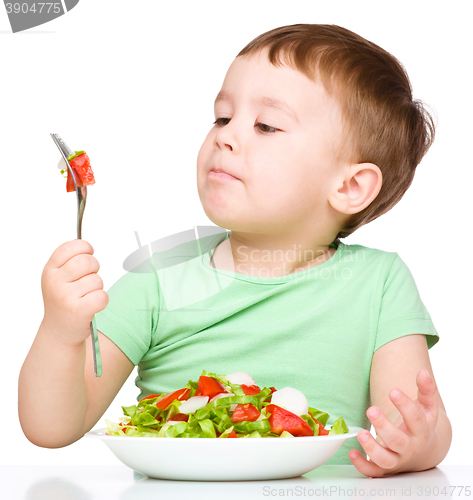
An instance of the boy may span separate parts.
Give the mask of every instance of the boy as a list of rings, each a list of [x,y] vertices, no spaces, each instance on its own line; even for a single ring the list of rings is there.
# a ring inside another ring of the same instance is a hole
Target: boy
[[[307,395],[310,404],[331,414],[330,422],[343,415],[349,425],[374,426],[378,436],[376,440],[365,430],[358,434],[359,443],[346,442],[328,464],[352,463],[364,475],[378,477],[435,467],[446,456],[451,442],[451,426],[433,376],[428,353],[439,337],[418,293],[412,275],[397,254],[339,241],[392,208],[411,184],[416,167],[432,142],[434,129],[430,118],[419,102],[412,99],[410,83],[400,64],[387,52],[346,29],[333,26],[303,24],[278,28],[258,37],[240,52],[230,67],[215,103],[215,122],[201,148],[197,162],[198,192],[206,214],[217,226],[231,228],[227,235],[201,239],[199,257],[170,267],[161,266],[157,253],[144,267],[124,275],[106,294],[98,273],[99,265],[88,242],[77,240],[60,245],[46,265],[41,279],[46,312],[19,379],[19,415],[26,437],[39,446],[60,447],[76,441],[99,420],[135,366],[139,364],[140,399],[152,393],[170,392],[205,369],[219,374],[246,370],[260,386],[295,387]],[[104,374],[98,379],[93,377],[89,324],[96,312]],[[56,414],[54,425],[45,432],[44,425],[52,411]]]

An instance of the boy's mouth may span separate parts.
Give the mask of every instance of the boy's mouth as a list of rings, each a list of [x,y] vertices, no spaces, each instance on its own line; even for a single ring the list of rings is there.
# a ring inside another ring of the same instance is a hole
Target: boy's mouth
[[[215,168],[212,168],[208,175],[212,177],[224,179],[226,178],[229,179],[241,180],[227,171],[223,169],[218,167],[213,167]]]

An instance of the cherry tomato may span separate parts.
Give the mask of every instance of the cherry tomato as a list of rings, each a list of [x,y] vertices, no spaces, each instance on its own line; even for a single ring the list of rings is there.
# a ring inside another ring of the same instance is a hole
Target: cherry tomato
[[[260,415],[260,413],[257,408],[253,405],[249,403],[245,404],[238,404],[235,409],[232,415],[231,420],[233,423],[245,421],[248,421],[252,422],[257,420]]]
[[[290,433],[294,436],[313,436],[314,434],[308,423],[297,415],[274,404],[266,405],[266,411],[272,414],[267,418],[271,426],[271,432],[273,432],[280,435],[284,430]]]
[[[183,401],[188,399],[190,392],[190,388],[185,388],[173,392],[169,394],[160,400],[156,404],[157,408],[164,410],[175,400]]]
[[[225,393],[227,392],[217,380],[213,378],[205,376],[199,376],[198,386],[202,396],[208,396],[210,400],[215,396],[221,393]]]
[[[254,385],[249,386],[247,385],[242,384],[241,387],[246,395],[253,395],[257,394],[262,391],[261,390],[258,386]]]
[[[151,395],[150,395],[140,400],[139,402],[141,402],[147,399],[150,399],[161,396],[157,394],[153,394]]]
[[[180,413],[177,414],[170,418],[170,420],[175,421],[185,421],[187,422],[189,418],[189,415]]]
[[[73,167],[74,171],[78,174],[80,180],[84,186],[93,185],[95,181],[94,175],[90,164],[90,160],[87,154],[85,152],[77,156],[68,163]]]
[[[75,175],[76,181],[78,187],[86,186],[95,184],[95,180],[88,155],[85,152],[77,156],[70,161],[69,164]],[[66,188],[67,192],[74,192],[75,190],[74,182],[68,168],[67,173],[67,179]]]

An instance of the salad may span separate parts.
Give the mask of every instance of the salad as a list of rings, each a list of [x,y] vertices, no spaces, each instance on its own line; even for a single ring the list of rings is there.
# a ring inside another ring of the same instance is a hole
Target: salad
[[[342,417],[338,418],[329,430],[324,428],[330,415],[309,406],[306,397],[296,389],[288,387],[278,390],[274,387],[260,389],[255,383],[251,376],[244,372],[233,372],[225,376],[203,371],[197,382],[190,380],[183,388],[168,394],[152,394],[140,400],[137,405],[122,407],[124,415],[117,424],[106,419],[107,429],[106,435],[121,436],[194,438],[247,438],[321,436],[332,434],[348,433],[349,429]]]
[[[68,156],[67,160],[75,173],[76,181],[78,187],[81,187],[95,184],[95,178],[90,163],[90,159],[85,151],[76,151]],[[59,163],[59,167],[63,176],[67,171],[67,179],[66,188],[67,192],[75,192],[74,182],[72,178],[69,174],[69,171],[63,160]]]

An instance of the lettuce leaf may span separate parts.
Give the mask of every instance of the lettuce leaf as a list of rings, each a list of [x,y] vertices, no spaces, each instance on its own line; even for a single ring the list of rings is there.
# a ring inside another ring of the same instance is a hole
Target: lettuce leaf
[[[329,435],[338,434],[348,433],[349,429],[344,420],[341,416],[334,423],[331,428],[329,432]]]
[[[314,408],[310,407],[309,406],[309,411],[312,415],[315,420],[317,420],[322,423],[325,428],[325,426],[330,416],[327,412],[322,412]]]
[[[234,426],[235,432],[244,433],[252,433],[253,431],[257,431],[260,433],[265,433],[270,432],[271,428],[270,422],[267,419],[263,420],[258,420],[253,422],[243,421],[245,422],[240,422],[233,424]]]
[[[319,425],[315,423],[314,419],[309,415],[304,414],[299,416],[301,418],[308,423],[314,434],[314,436],[318,436],[319,432]]]

